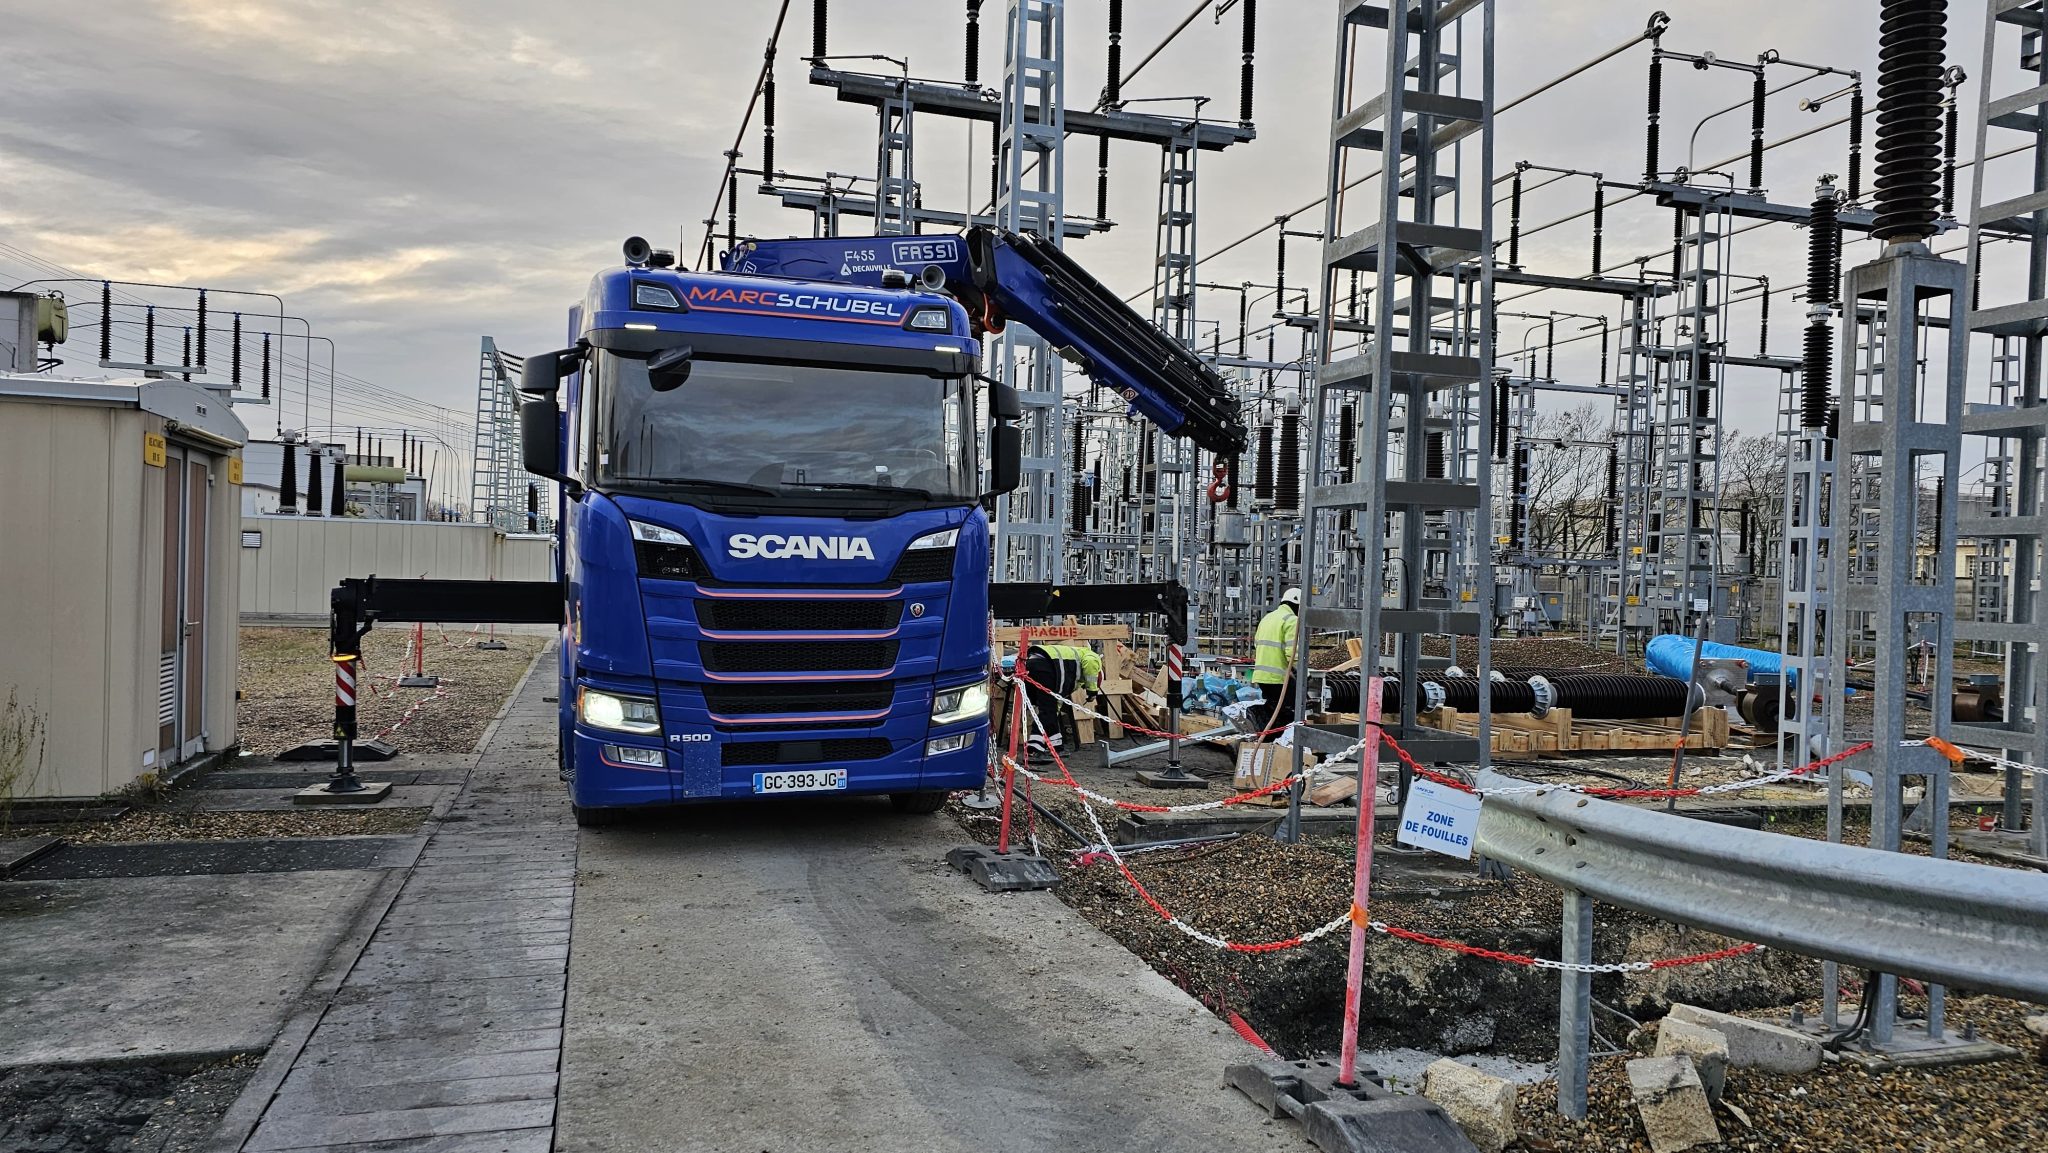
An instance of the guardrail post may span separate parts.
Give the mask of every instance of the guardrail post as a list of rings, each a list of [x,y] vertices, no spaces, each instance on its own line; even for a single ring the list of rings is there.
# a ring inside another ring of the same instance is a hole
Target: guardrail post
[[[1584,1121],[1588,1112],[1591,994],[1591,974],[1583,971],[1560,970],[1560,1016],[1557,1078],[1559,1114],[1573,1120]],[[1563,892],[1562,941],[1561,959],[1568,964],[1589,964],[1593,962],[1593,899],[1581,891],[1567,887]]]

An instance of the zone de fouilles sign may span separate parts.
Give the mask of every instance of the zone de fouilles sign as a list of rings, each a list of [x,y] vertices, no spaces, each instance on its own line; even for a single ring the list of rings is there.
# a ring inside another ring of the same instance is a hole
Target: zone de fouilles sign
[[[1414,780],[1402,812],[1397,842],[1467,860],[1471,858],[1481,810],[1481,797],[1427,780]]]

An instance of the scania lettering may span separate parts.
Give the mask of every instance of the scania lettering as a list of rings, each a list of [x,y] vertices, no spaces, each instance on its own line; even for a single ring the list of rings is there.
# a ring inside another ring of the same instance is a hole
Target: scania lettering
[[[1032,326],[1158,424],[1228,456],[1243,450],[1244,430],[1222,379],[1059,254],[1028,236],[977,228],[964,237],[746,241],[715,271],[684,271],[637,239],[627,242],[625,266],[601,271],[569,314],[568,347],[525,358],[520,423],[525,467],[558,483],[561,768],[580,824],[604,823],[630,807],[792,796],[886,794],[903,811],[934,812],[950,791],[979,787],[989,761],[990,507],[1018,483],[1022,447],[1015,390],[980,376],[981,337],[1014,319]]]

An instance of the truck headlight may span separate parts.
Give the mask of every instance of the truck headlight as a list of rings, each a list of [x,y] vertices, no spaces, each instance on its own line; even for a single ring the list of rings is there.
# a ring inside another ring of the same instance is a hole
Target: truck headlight
[[[960,529],[954,528],[929,534],[916,539],[907,546],[906,551],[912,551],[956,547]]]
[[[935,725],[946,725],[986,716],[989,704],[989,693],[985,683],[979,682],[939,693],[934,700],[931,723]]]
[[[583,686],[578,692],[577,713],[580,720],[590,727],[611,731],[639,734],[659,734],[661,730],[657,703],[653,698],[609,692]]]

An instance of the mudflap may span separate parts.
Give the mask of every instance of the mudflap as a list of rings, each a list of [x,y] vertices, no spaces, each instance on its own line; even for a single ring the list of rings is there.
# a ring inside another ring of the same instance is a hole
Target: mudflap
[[[947,853],[947,861],[950,866],[967,873],[986,890],[991,892],[1032,891],[1052,888],[1059,878],[1050,863],[1040,856],[1012,851],[1005,853],[984,845],[971,845],[954,848]]]
[[[1300,1123],[1304,1135],[1326,1153],[1478,1153],[1458,1125],[1433,1102],[1420,1096],[1399,1096],[1386,1089],[1376,1073],[1360,1069],[1356,1087],[1337,1086],[1338,1067],[1326,1061],[1269,1061],[1227,1066],[1226,1080],[1274,1118],[1292,1117]]]

